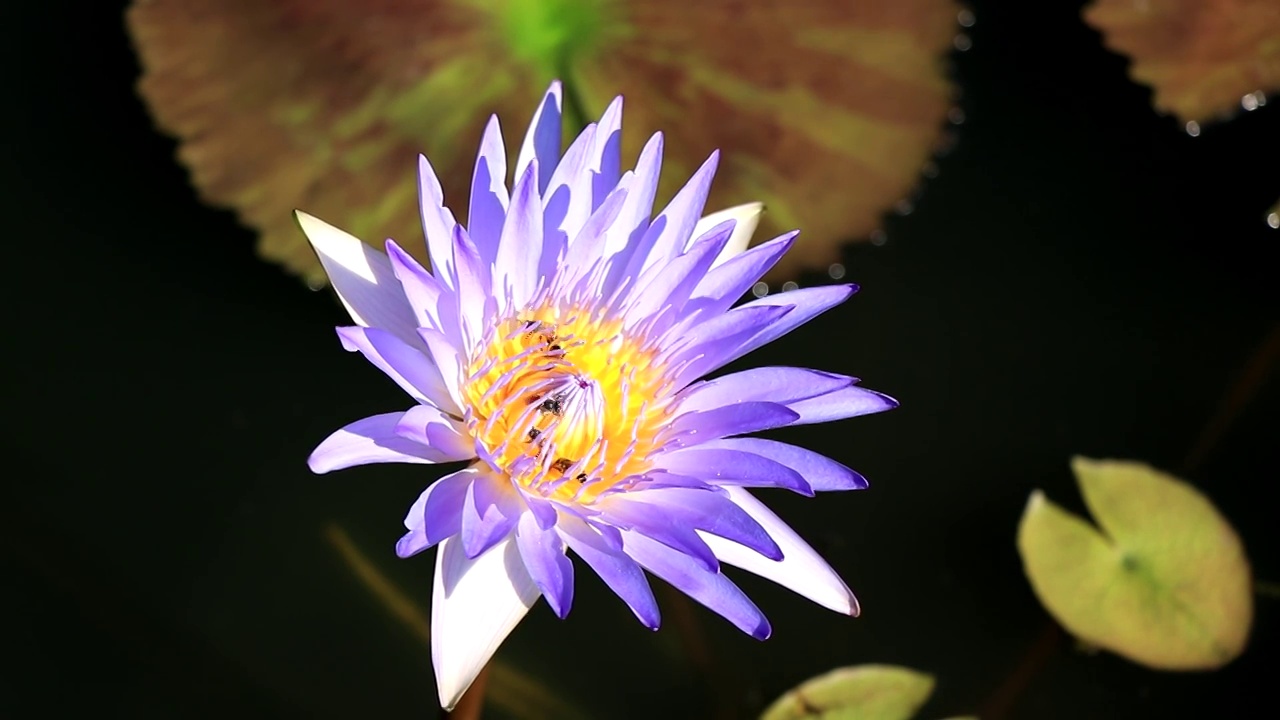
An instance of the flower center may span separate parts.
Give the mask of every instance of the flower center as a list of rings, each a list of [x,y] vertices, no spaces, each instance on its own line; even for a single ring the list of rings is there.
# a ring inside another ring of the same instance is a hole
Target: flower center
[[[629,480],[645,472],[659,432],[665,424],[665,405],[671,387],[653,361],[655,353],[642,338],[626,337],[619,320],[602,320],[594,310],[543,307],[496,324],[468,366],[463,392],[468,428],[482,447],[481,458],[525,488],[557,500],[590,503],[605,492],[627,489]]]

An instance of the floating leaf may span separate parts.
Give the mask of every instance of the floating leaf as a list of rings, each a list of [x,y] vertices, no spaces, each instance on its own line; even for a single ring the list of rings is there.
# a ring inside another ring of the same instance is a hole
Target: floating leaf
[[[828,0],[821,2],[648,1],[626,4],[626,24],[636,29],[633,40],[612,47],[577,67],[572,79],[580,84],[588,105],[600,106],[615,92],[626,94],[629,126],[623,144],[632,154],[655,128],[677,128],[666,137],[680,169],[663,179],[679,183],[714,147],[722,148],[722,175],[717,178],[710,205],[718,208],[752,200],[763,200],[767,210],[757,235],[762,239],[797,226],[804,230],[773,276],[789,276],[802,267],[824,266],[838,257],[839,243],[867,236],[879,226],[883,211],[905,196],[936,149],[953,96],[942,63],[956,36],[958,6],[951,0]]]
[[[1251,576],[1239,537],[1208,500],[1188,484],[1138,462],[1074,459],[1071,464],[1088,508],[1098,523],[1098,529],[1047,500],[1039,491],[1033,492],[1021,521],[1017,541],[1027,575],[1039,600],[1068,631],[1085,641],[1153,668],[1169,670],[1213,669],[1225,664],[1243,652],[1252,618]]]
[[[1280,90],[1280,4],[1273,0],[1098,0],[1084,10],[1084,20],[1101,32],[1108,48],[1133,58],[1130,73],[1134,81],[1154,87],[1154,107],[1188,122],[1201,123],[1231,114],[1242,108],[1250,110],[1265,102],[1265,92]]]
[[[687,175],[717,146],[725,152],[711,208],[762,199],[769,209],[757,238],[797,226],[805,230],[778,273],[829,263],[842,242],[866,236],[877,227],[883,211],[910,191],[939,142],[952,93],[943,65],[957,28],[954,0],[825,0],[813,2],[710,0],[364,0],[137,0],[126,16],[144,71],[139,87],[158,124],[181,140],[179,154],[206,202],[234,209],[242,221],[260,233],[260,253],[319,286],[325,277],[289,212],[303,206],[373,244],[393,236],[418,249],[414,155],[426,152],[441,175],[448,203],[465,208],[474,150],[487,113],[523,118],[553,76],[566,80],[566,115],[579,119],[593,119],[619,91],[627,96],[624,158],[632,158],[641,139],[660,127],[666,129],[667,166]],[[509,122],[505,132],[508,150],[517,149],[524,121]]]
[[[783,695],[762,714],[760,720],[878,720],[909,720],[928,698],[934,689],[934,677],[907,668],[887,665],[864,665],[837,669],[807,681]]]

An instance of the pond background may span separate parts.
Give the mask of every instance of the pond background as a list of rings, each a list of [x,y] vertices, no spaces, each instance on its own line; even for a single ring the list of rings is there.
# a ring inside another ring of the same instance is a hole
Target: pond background
[[[759,644],[699,607],[693,615],[716,669],[709,680],[688,657],[668,594],[659,594],[668,622],[657,635],[644,630],[590,572],[578,572],[579,597],[567,622],[538,604],[498,655],[593,717],[712,717],[713,699],[746,718],[799,681],[839,665],[894,662],[937,675],[938,687],[921,718],[985,711],[984,718],[1233,716],[1266,704],[1280,651],[1279,600],[1259,597],[1250,649],[1218,673],[1157,673],[1056,637],[1023,575],[1012,539],[1026,498],[1035,487],[1074,510],[1083,509],[1066,463],[1072,454],[1140,459],[1192,479],[1239,529],[1258,580],[1280,580],[1275,533],[1280,390],[1272,377],[1199,461],[1188,457],[1232,383],[1280,320],[1274,279],[1277,233],[1261,220],[1280,194],[1280,101],[1189,138],[1174,119],[1161,117],[1069,1],[1036,8],[977,1],[972,50],[954,57],[965,121],[910,214],[888,220],[886,244],[849,246],[842,262],[862,291],[849,303],[734,365],[799,364],[852,375],[903,402],[895,412],[784,433],[865,473],[871,489],[810,500],[777,492],[764,498],[843,573],[865,609],[858,620],[835,615],[759,578],[734,575],[773,621],[774,638]],[[343,422],[404,404],[399,391],[331,334],[346,318],[330,292],[313,292],[253,254],[253,236],[227,212],[203,207],[133,91],[138,69],[122,25],[122,3],[28,2],[6,6],[0,210],[6,222],[6,478],[0,498],[6,670],[0,677],[0,716],[19,718],[120,712],[134,717],[433,717],[437,711],[428,650],[357,579],[325,534],[336,523],[386,576],[427,607],[434,554],[398,561],[392,551],[405,509],[436,472],[412,466],[364,467],[317,478],[304,465],[311,447]]]

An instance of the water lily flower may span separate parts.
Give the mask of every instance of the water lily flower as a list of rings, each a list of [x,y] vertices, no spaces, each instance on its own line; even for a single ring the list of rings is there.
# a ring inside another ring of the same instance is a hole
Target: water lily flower
[[[857,601],[835,571],[751,493],[750,488],[783,488],[803,494],[866,487],[863,477],[838,462],[793,445],[744,435],[775,428],[828,421],[891,409],[897,403],[846,376],[793,367],[766,367],[701,379],[847,299],[857,289],[849,284],[806,288],[734,304],[792,246],[793,232],[746,250],[761,207],[750,204],[701,217],[718,156],[714,152],[656,218],[651,211],[662,157],[663,135],[653,135],[631,171],[620,171],[621,97],[560,154],[562,88],[555,82],[538,107],[519,151],[509,192],[506,154],[496,116],[486,126],[475,168],[466,228],[454,220],[429,161],[420,157],[420,200],[430,271],[389,239],[384,254],[305,212],[296,216],[356,326],[337,328],[344,348],[361,353],[413,398],[411,408],[358,420],[330,435],[308,458],[317,474],[371,462],[442,463],[469,461],[469,465],[430,484],[409,510],[396,552],[405,559],[438,544],[432,605],[432,652],[441,705],[451,709],[513,628],[540,596],[562,619],[570,611],[574,590],[572,552],[604,581],[648,628],[659,628],[660,614],[645,571],[664,580],[759,640],[771,634],[765,615],[721,570],[724,563],[761,575],[837,612],[857,615]]]

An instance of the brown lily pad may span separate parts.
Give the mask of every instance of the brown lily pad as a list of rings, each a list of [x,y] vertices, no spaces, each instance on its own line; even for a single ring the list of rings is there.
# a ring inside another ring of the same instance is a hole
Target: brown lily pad
[[[615,94],[626,95],[624,163],[630,162],[643,138],[657,129],[666,133],[665,198],[716,147],[725,151],[709,210],[761,199],[768,209],[758,240],[797,226],[804,232],[776,276],[832,262],[841,243],[870,235],[886,209],[910,192],[941,139],[953,93],[944,71],[959,8],[952,0],[826,0],[807,3],[663,0],[510,0],[506,1],[338,0],[136,0],[126,16],[144,70],[139,88],[160,127],[180,139],[179,156],[205,202],[230,209],[260,234],[260,253],[319,286],[325,279],[319,264],[291,219],[291,209],[302,207],[375,245],[392,236],[417,250],[416,154],[426,153],[441,176],[447,203],[464,218],[474,154],[487,114],[499,113],[508,149],[513,154],[542,91],[556,75],[566,82],[566,115],[595,118]]]
[[[1154,89],[1153,104],[1157,109],[1196,125],[1256,107],[1261,93],[1280,91],[1280,4],[1272,0],[1096,0],[1084,10],[1084,20],[1102,33],[1106,47],[1132,58],[1131,78]]]

